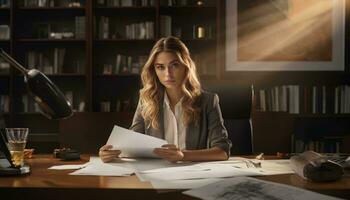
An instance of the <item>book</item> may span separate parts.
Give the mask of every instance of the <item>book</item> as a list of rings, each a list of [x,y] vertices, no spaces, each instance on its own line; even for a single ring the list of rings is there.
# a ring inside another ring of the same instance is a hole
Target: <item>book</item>
[[[170,16],[165,15],[161,15],[160,18],[160,36],[163,37],[171,36],[172,32],[172,17]]]

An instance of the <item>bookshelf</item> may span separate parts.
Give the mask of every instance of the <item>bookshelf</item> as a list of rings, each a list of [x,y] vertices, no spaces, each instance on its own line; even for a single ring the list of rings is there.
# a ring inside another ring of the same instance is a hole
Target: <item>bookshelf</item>
[[[255,150],[269,153],[284,152],[300,152],[308,149],[320,152],[339,152],[346,153],[350,152],[350,137],[349,132],[350,128],[348,124],[350,113],[349,107],[350,65],[349,49],[350,43],[350,1],[346,1],[345,30],[345,70],[341,72],[332,71],[298,72],[254,72],[248,73],[244,72],[230,73],[223,74],[223,77],[243,77],[243,82],[247,80],[254,85],[254,91],[255,95],[253,115],[254,137]],[[291,86],[297,88],[296,91],[281,92],[281,88]],[[294,108],[299,106],[299,110]],[[291,93],[297,94],[291,96]],[[297,97],[294,99],[289,97]]]
[[[180,37],[189,47],[195,58],[204,65],[210,64],[210,68],[201,70],[201,79],[215,79],[217,75],[215,70],[218,36],[219,1],[212,0],[204,1],[181,0],[168,2],[157,0],[28,0],[19,0],[7,1],[1,0],[0,5],[0,36],[5,33],[1,25],[8,25],[8,32],[6,38],[0,38],[0,47],[28,68],[35,68],[45,73],[64,93],[71,102],[76,116],[96,113],[117,116],[122,120],[121,124],[131,123],[132,115],[136,107],[140,85],[140,71],[154,43],[163,35],[175,35]],[[34,147],[39,152],[51,152],[55,148],[59,147],[60,121],[49,121],[39,113],[37,108],[27,93],[23,81],[23,76],[0,61],[0,94],[1,98],[0,111],[8,127],[30,127],[29,147]],[[161,16],[168,16],[168,21],[161,20]],[[211,49],[205,55],[202,49]],[[188,18],[183,15],[190,15],[195,17]]]

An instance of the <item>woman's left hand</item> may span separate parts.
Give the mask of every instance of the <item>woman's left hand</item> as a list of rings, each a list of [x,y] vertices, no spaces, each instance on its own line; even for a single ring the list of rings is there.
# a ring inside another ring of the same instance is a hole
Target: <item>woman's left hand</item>
[[[155,148],[153,152],[158,156],[171,162],[176,163],[177,161],[181,161],[184,157],[184,155],[183,153],[176,145],[172,144],[165,144],[167,145],[163,145],[162,148]]]

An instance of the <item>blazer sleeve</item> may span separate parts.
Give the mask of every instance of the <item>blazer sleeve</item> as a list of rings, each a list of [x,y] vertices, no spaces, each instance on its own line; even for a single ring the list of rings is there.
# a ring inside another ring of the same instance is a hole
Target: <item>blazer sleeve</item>
[[[214,147],[218,147],[220,148],[226,152],[229,157],[230,155],[230,151],[232,144],[228,137],[228,133],[224,125],[224,121],[222,116],[220,107],[219,102],[219,98],[217,94],[214,94],[209,102],[208,113],[208,140],[209,146],[210,148]]]
[[[145,133],[145,124],[144,119],[141,114],[142,107],[140,102],[139,100],[137,108],[134,115],[132,124],[129,129],[130,129],[136,132],[141,133]]]

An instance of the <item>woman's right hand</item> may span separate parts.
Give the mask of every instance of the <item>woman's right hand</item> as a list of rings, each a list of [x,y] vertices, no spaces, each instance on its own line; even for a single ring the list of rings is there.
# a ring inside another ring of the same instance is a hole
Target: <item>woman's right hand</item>
[[[119,156],[121,152],[120,150],[111,150],[113,146],[111,145],[106,145],[102,146],[99,150],[99,155],[102,161],[106,163],[107,162],[111,162],[111,161]]]

